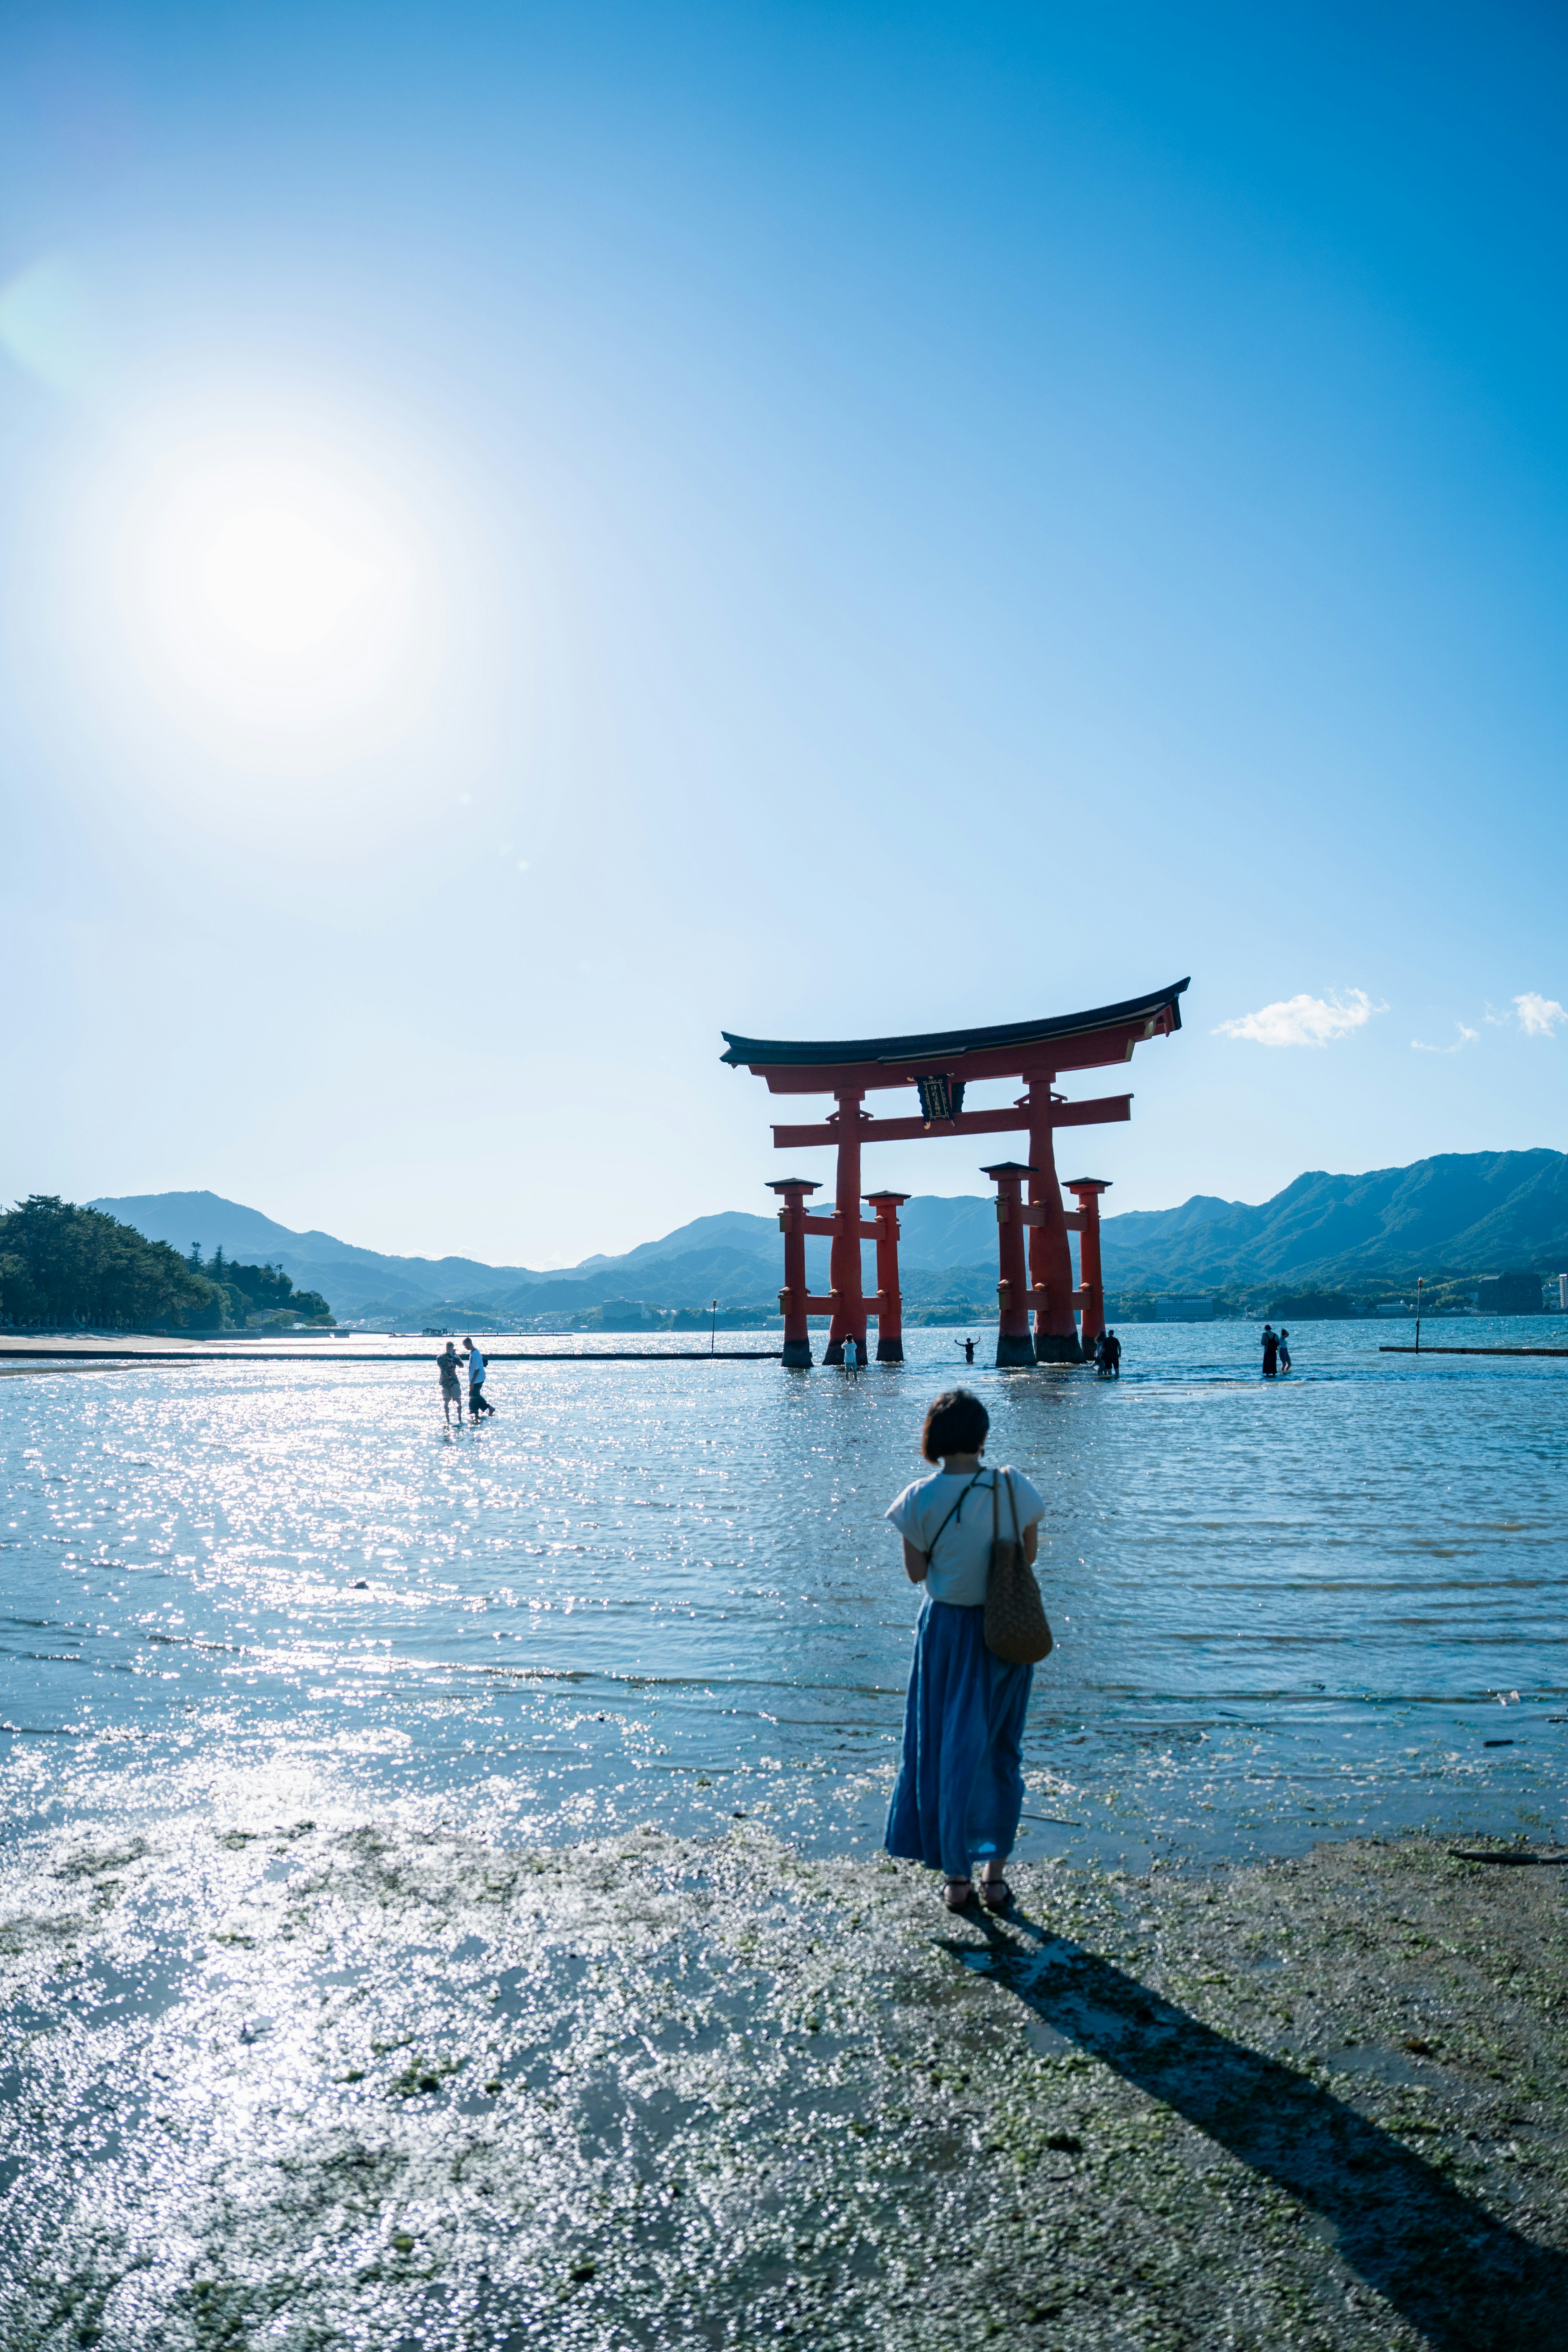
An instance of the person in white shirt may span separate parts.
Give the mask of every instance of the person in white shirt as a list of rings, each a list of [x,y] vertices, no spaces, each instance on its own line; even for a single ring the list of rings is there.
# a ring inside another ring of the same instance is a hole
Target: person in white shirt
[[[853,1380],[858,1377],[859,1360],[858,1346],[853,1334],[848,1334],[844,1340],[843,1363],[847,1378]]]
[[[1003,1534],[1012,1533],[1005,1491],[992,1499],[999,1479],[1010,1481],[1026,1559],[1034,1565],[1045,1500],[1032,1482],[1016,1470],[985,1470],[982,1458],[990,1429],[986,1408],[973,1393],[961,1388],[941,1395],[926,1412],[921,1454],[941,1469],[908,1486],[885,1513],[902,1537],[904,1566],[911,1581],[925,1587],[907,1701],[901,1768],[889,1806],[885,1842],[888,1852],[942,1870],[947,1907],[961,1911],[973,1899],[972,1860],[983,1859],[982,1895],[988,1909],[1003,1910],[1011,1899],[1004,1868],[1016,1837],[1023,1800],[1021,1739],[1034,1668],[1004,1663],[985,1646],[984,1609],[997,1504]]]
[[[477,1423],[482,1413],[493,1415],[493,1409],[483,1396],[483,1385],[486,1374],[485,1359],[470,1337],[466,1337],[464,1346],[468,1363],[469,1388],[468,1404],[470,1420]]]

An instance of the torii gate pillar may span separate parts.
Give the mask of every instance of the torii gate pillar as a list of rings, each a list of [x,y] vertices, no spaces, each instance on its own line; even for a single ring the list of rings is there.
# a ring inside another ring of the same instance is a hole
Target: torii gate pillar
[[[1030,1263],[1036,1299],[1035,1360],[1043,1363],[1080,1364],[1084,1356],[1075,1319],[1070,1246],[1055,1162],[1052,1122],[1052,1074],[1033,1074],[1026,1104],[1029,1115]]]
[[[987,1167],[983,1172],[996,1182],[999,1255],[999,1328],[995,1363],[998,1368],[1029,1366],[1037,1360],[1028,1326],[1028,1286],[1026,1262],[1024,1208],[1021,1181],[1033,1171],[1021,1163],[1005,1162]]]
[[[888,1192],[865,1196],[876,1215],[879,1340],[877,1361],[900,1363],[904,1360],[901,1336],[901,1298],[899,1276],[899,1209],[910,1196]]]
[[[809,1337],[809,1302],[805,1264],[806,1196],[821,1188],[815,1181],[793,1179],[773,1181],[770,1186],[779,1197],[779,1223],[784,1237],[784,1286],[780,1295],[780,1307],[785,1320],[782,1361],[785,1368],[810,1368],[813,1362]]]
[[[1104,1302],[1101,1267],[1099,1199],[1109,1187],[1109,1180],[1068,1180],[1068,1188],[1078,1201],[1080,1214],[1079,1235],[1079,1258],[1082,1297],[1082,1339],[1086,1351],[1105,1328]]]
[[[835,1091],[837,1111],[829,1123],[837,1127],[836,1227],[830,1251],[830,1288],[835,1300],[824,1364],[842,1365],[845,1338],[854,1336],[861,1364],[867,1361],[867,1318],[864,1306],[861,1270],[861,1179],[860,1154],[863,1089]]]

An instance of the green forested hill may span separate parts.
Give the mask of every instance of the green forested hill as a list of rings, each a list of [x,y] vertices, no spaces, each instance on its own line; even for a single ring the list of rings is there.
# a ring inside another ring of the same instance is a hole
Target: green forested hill
[[[129,1225],[93,1209],[68,1204],[57,1197],[34,1195],[0,1217],[0,1321],[14,1327],[83,1324],[102,1328],[206,1330],[224,1327],[226,1303],[224,1292],[163,1243],[149,1241]]]

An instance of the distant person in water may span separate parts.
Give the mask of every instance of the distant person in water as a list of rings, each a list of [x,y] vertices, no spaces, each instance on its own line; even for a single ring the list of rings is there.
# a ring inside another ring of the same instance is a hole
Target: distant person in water
[[[452,1425],[453,1412],[451,1408],[456,1407],[457,1426],[462,1426],[463,1411],[458,1357],[452,1341],[448,1339],[446,1349],[437,1358],[445,1419],[448,1426]]]
[[[1279,1366],[1279,1338],[1266,1322],[1261,1339],[1263,1377],[1273,1378],[1277,1376]]]
[[[843,1352],[843,1365],[847,1378],[852,1380],[858,1379],[859,1365],[859,1356],[854,1334],[847,1334],[845,1339]]]
[[[1289,1373],[1291,1369],[1291,1358],[1288,1344],[1289,1336],[1288,1329],[1282,1327],[1279,1336],[1279,1370],[1281,1374]]]
[[[970,1336],[958,1344],[962,1346],[966,1364],[973,1365],[976,1341]]]
[[[992,1494],[1000,1476],[1010,1483],[1025,1557],[1033,1564],[1045,1500],[1031,1481],[1017,1471],[985,1471],[982,1459],[990,1429],[986,1409],[973,1392],[958,1388],[937,1398],[926,1414],[921,1440],[923,1457],[940,1469],[908,1486],[885,1514],[901,1535],[904,1568],[911,1582],[925,1587],[907,1700],[901,1767],[890,1804],[884,1843],[890,1854],[924,1863],[943,1873],[945,1905],[959,1912],[973,1901],[972,1862],[983,1860],[981,1893],[988,1910],[1002,1911],[1011,1900],[1004,1868],[1016,1837],[1022,1805],[1021,1739],[1034,1668],[1002,1662],[985,1646],[984,1617],[995,1514],[1008,1531],[1008,1502]]]
[[[1121,1343],[1113,1329],[1107,1329],[1103,1340],[1106,1370],[1110,1377],[1119,1378],[1121,1357]]]
[[[477,1423],[481,1414],[493,1414],[493,1409],[483,1395],[483,1385],[486,1375],[486,1366],[484,1357],[470,1337],[466,1337],[464,1346],[468,1363],[469,1388],[468,1404],[470,1420]]]

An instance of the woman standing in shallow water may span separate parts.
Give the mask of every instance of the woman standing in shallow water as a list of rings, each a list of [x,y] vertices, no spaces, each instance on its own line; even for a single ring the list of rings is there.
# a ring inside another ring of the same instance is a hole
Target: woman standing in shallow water
[[[996,1507],[1005,1535],[1013,1531],[1005,1492],[992,1500],[999,1478],[1011,1483],[1026,1559],[1033,1566],[1045,1501],[1032,1483],[1016,1471],[985,1471],[982,1460],[989,1431],[989,1417],[979,1398],[961,1388],[941,1395],[927,1412],[921,1439],[922,1456],[942,1468],[908,1486],[885,1514],[901,1534],[906,1574],[926,1589],[907,1700],[902,1763],[890,1804],[885,1841],[889,1853],[942,1870],[947,1907],[960,1911],[973,1899],[972,1860],[984,1860],[981,1893],[988,1909],[1002,1910],[1011,1899],[1004,1868],[1016,1836],[1023,1799],[1021,1738],[1034,1668],[1005,1664],[985,1646],[984,1609]]]

